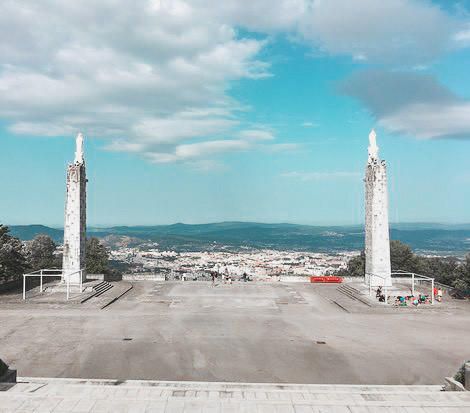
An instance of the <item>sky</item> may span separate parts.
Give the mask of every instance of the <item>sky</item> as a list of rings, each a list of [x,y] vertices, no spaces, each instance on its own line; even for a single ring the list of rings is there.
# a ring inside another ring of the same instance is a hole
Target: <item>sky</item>
[[[73,159],[76,133],[84,132],[88,183],[87,204],[88,224],[94,226],[248,221],[340,225],[364,222],[364,171],[367,158],[368,133],[375,127],[381,157],[387,161],[391,222],[470,223],[470,1],[384,0],[249,0],[114,0],[67,2],[49,0],[1,1],[0,10],[0,222],[7,224],[41,224],[59,227],[63,225],[66,167]]]

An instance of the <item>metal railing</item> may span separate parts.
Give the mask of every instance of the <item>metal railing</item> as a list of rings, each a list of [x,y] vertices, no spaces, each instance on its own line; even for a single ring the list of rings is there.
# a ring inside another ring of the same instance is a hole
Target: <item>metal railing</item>
[[[415,294],[415,281],[418,280],[423,280],[429,282],[431,282],[431,305],[434,305],[434,298],[435,300],[434,294],[435,280],[434,278],[415,273],[411,272],[408,272],[400,270],[397,270],[393,272],[392,271],[391,275],[410,276],[411,276],[412,288],[411,292],[413,297]]]
[[[40,283],[39,290],[42,294],[43,290],[43,277],[60,277],[64,280],[66,280],[66,297],[68,301],[70,297],[70,280],[71,276],[76,274],[80,274],[80,280],[79,284],[80,294],[83,290],[83,273],[84,269],[82,269],[64,274],[63,269],[42,269],[27,274],[23,274],[23,300],[27,299],[26,298],[26,279],[29,277],[40,277]]]
[[[382,286],[379,286],[383,288],[384,298],[385,296],[384,304],[387,304],[388,302],[388,295],[387,290],[386,281],[388,277],[384,276],[378,274],[366,273],[366,278],[368,275],[369,287],[369,296],[372,296],[372,277],[376,277],[380,278],[384,281]]]

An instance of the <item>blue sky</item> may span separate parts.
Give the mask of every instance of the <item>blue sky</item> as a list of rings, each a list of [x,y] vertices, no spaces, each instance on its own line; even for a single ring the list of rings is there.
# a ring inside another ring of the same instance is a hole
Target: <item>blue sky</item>
[[[388,161],[391,221],[396,222],[469,222],[470,184],[470,3],[465,1],[376,0],[350,1],[281,0],[274,5],[269,0],[211,2],[206,0],[143,1],[109,0],[97,4],[89,0],[73,6],[39,1],[3,2],[0,6],[0,162],[1,181],[0,222],[11,224],[39,223],[61,227],[63,219],[66,164],[73,160],[75,134],[82,130],[86,137],[86,157],[88,177],[88,224],[95,225],[195,223],[231,220],[320,224],[354,224],[363,222],[363,177],[370,128],[376,127],[381,156]]]

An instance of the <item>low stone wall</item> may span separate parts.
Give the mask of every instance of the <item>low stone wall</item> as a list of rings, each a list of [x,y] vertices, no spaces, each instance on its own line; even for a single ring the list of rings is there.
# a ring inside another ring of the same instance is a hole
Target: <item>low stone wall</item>
[[[282,274],[279,278],[279,281],[282,282],[299,282],[310,283],[310,276],[282,276]],[[275,277],[273,277],[273,281],[275,281]]]
[[[86,274],[86,279],[89,280],[96,280],[103,281],[105,277],[104,274]]]
[[[123,274],[122,276],[122,280],[129,281],[165,281],[165,277],[163,274],[149,273],[132,273],[130,274]]]

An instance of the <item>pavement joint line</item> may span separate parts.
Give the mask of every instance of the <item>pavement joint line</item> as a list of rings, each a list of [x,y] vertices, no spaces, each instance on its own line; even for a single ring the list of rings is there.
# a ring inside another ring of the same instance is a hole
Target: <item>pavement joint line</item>
[[[139,398],[138,401],[150,403],[153,402],[186,402],[191,403],[195,402],[206,403],[212,401],[229,401],[243,403],[254,403],[268,405],[277,405],[281,404],[292,405],[299,404],[313,406],[346,406],[369,407],[470,407],[470,402],[462,401],[444,401],[440,402],[432,401],[412,401],[406,400],[402,401],[398,400],[384,401],[364,401],[362,402],[354,400],[300,400],[292,401],[288,400],[248,399],[210,399],[175,397],[173,398],[156,398],[152,399],[144,398]],[[111,402],[120,403],[127,402],[132,403],[136,401],[136,398],[122,399],[116,399],[81,397],[44,397],[12,397],[9,399],[16,400],[23,399],[23,402],[28,401],[34,404],[38,404],[45,400],[56,401],[66,400],[79,402],[83,400],[96,403],[102,403]],[[0,396],[0,400],[4,399]]]
[[[326,383],[280,383],[258,382],[239,382],[195,381],[181,381],[159,380],[130,380],[108,379],[93,379],[71,378],[55,378],[27,376],[18,376],[17,380],[18,384],[39,384],[46,382],[49,384],[80,384],[78,385],[89,384],[93,385],[102,384],[109,384],[118,387],[114,383],[120,382],[119,386],[126,386],[133,383],[137,386],[143,386],[148,385],[152,386],[159,385],[165,386],[180,385],[200,385],[205,386],[218,385],[226,387],[235,386],[257,386],[280,387],[285,391],[284,387],[321,388],[328,388],[332,389],[341,388],[360,388],[389,389],[393,388],[398,389],[407,389],[411,388],[416,389],[420,388],[427,389],[437,389],[442,388],[442,385],[430,384],[419,384],[415,385],[401,384],[393,384],[389,385],[377,384],[338,384],[334,383],[330,384]]]

